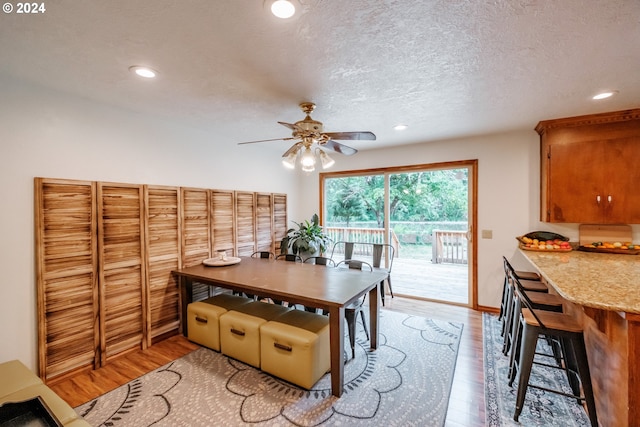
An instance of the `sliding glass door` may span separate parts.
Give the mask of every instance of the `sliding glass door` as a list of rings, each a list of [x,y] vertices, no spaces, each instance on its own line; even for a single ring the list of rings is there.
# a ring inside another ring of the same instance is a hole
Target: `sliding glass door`
[[[475,173],[475,161],[379,170],[329,173],[321,174],[323,225],[335,241],[380,242],[391,244],[395,250],[392,274],[392,284],[394,294],[471,306],[476,300],[471,282],[472,248],[470,244],[473,233],[473,177]]]

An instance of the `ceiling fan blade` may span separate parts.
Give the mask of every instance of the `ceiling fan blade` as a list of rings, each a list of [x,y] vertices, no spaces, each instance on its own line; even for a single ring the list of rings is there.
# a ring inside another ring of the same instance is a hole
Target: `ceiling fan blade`
[[[359,151],[353,148],[337,142],[331,139],[322,144],[322,148],[323,147],[345,155],[352,155]]]
[[[263,140],[250,141],[242,142],[238,143],[238,145],[249,144],[264,142],[287,140],[291,140],[296,138],[290,137],[286,137],[284,138],[265,139]]]
[[[362,132],[335,132],[323,133],[331,139],[338,140],[376,140],[376,137],[374,133],[366,131]]]
[[[297,126],[294,124],[287,123],[285,122],[281,122],[279,121],[278,123],[290,129],[296,131],[294,130],[299,130]]]
[[[296,152],[302,146],[302,142],[297,142],[297,143],[290,147],[282,156],[283,157],[287,157],[292,153]]]

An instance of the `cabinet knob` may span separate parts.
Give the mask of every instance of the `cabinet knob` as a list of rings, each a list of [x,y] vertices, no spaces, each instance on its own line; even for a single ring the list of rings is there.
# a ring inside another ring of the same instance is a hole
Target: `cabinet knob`
[[[600,195],[597,195],[596,198],[597,204],[600,204],[601,199]]]
[[[610,195],[608,195],[608,203],[611,204],[612,200],[612,196]]]

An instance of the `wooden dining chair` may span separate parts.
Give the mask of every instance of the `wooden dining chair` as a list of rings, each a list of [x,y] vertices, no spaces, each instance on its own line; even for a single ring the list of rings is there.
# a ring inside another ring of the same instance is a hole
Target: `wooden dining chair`
[[[370,339],[364,312],[364,304],[366,295],[364,295],[345,307],[345,316],[348,326],[349,336],[352,353],[352,358],[355,358],[355,347],[356,321],[358,313],[360,314],[367,340]],[[346,266],[351,269],[356,269],[366,271],[373,271],[373,267],[369,263],[358,260],[341,260],[336,266],[336,268],[340,268]]]

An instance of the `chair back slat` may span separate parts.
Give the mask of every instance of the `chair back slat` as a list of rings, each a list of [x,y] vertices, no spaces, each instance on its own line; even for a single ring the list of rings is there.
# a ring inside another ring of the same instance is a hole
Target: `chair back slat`
[[[527,294],[525,290],[519,280],[514,274],[510,274],[509,278],[513,283],[515,288],[515,292],[519,300],[520,304],[530,310],[536,320],[542,329],[546,329],[546,327],[537,314],[533,303]]]
[[[373,271],[373,267],[368,263],[364,261],[356,260],[343,260],[338,263],[336,267],[340,267],[342,265],[347,265],[349,269],[354,269],[363,270],[368,269],[369,271]]]
[[[275,256],[272,252],[266,251],[257,251],[252,254],[251,257],[255,258],[268,259],[274,258]]]
[[[294,254],[281,254],[276,257],[276,260],[283,260],[291,262],[298,262],[302,263],[303,259],[298,255]]]
[[[335,262],[333,259],[321,256],[313,256],[315,257],[310,257],[304,260],[304,263],[308,263],[311,264],[328,266],[335,267]]]

